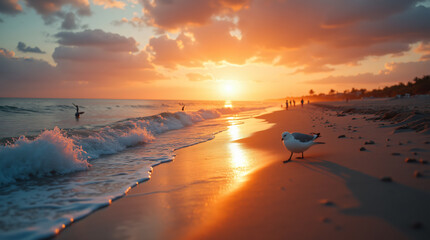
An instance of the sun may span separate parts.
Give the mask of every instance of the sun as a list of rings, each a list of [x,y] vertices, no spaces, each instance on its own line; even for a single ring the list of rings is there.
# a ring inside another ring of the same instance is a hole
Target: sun
[[[225,83],[223,87],[226,94],[232,94],[234,92],[234,88],[232,84],[230,83]]]
[[[233,98],[237,95],[238,91],[237,82],[233,80],[222,80],[220,83],[220,92],[221,92],[223,97],[227,99],[229,99]]]

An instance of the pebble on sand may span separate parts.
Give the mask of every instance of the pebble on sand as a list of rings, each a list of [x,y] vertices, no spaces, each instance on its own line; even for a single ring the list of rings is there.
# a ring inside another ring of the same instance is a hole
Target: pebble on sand
[[[380,180],[384,182],[392,182],[392,178],[387,176],[383,177],[381,177]]]
[[[319,203],[326,206],[332,206],[335,204],[333,202],[327,199],[323,199],[319,200]]]
[[[345,138],[347,136],[343,135],[339,135],[341,136],[338,136],[338,138]]]
[[[362,148],[361,146],[360,151],[366,151],[367,149],[363,147]]]
[[[321,217],[320,220],[321,222],[326,223],[330,223],[331,221],[331,219],[327,217]]]
[[[421,222],[416,222],[414,223],[410,226],[414,229],[419,229],[423,228],[423,226]]]
[[[406,158],[404,161],[407,163],[415,163],[418,161],[416,159],[412,158]]]
[[[417,170],[415,171],[414,172],[414,177],[419,178],[423,176],[422,173]]]
[[[376,143],[372,140],[368,140],[370,141],[367,141],[363,144],[368,145],[372,145]]]

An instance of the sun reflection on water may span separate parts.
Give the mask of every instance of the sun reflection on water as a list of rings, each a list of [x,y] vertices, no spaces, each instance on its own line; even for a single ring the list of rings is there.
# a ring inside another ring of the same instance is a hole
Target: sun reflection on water
[[[240,184],[246,180],[246,176],[249,171],[250,165],[248,157],[246,152],[243,148],[241,143],[232,142],[241,138],[242,138],[241,131],[240,127],[234,117],[232,117],[227,120],[231,124],[228,128],[228,133],[230,137],[231,141],[228,145],[230,156],[230,164],[232,171],[232,188],[237,188]]]

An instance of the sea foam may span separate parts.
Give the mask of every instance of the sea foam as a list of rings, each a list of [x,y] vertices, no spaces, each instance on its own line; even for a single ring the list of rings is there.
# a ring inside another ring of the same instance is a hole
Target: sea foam
[[[58,173],[62,174],[87,169],[90,165],[84,156],[85,152],[82,148],[74,144],[73,140],[66,137],[62,131],[57,127],[52,130],[46,130],[33,140],[29,140],[23,135],[13,143],[5,146],[0,146],[0,185],[10,183],[19,180],[27,179],[31,176],[39,177]]]

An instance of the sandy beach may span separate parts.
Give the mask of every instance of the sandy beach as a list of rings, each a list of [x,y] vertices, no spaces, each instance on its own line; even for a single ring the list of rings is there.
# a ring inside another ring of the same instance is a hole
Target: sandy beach
[[[174,161],[154,167],[151,180],[140,184],[129,191],[127,195],[112,204],[69,226],[57,235],[56,239],[428,239],[430,235],[430,166],[430,136],[423,131],[408,130],[396,131],[397,123],[375,119],[375,115],[352,111],[340,114],[339,109],[311,105],[278,111],[246,120],[243,124],[233,125],[210,141],[178,150]],[[305,159],[295,159],[300,155],[295,153],[291,162],[283,163],[290,155],[280,139],[283,131],[308,133],[319,132],[324,145],[312,146],[304,155]],[[421,109],[428,109],[428,100],[413,101]],[[384,101],[371,106],[377,107],[388,104]],[[352,101],[348,104],[364,104],[360,101]],[[344,103],[332,103],[332,106],[338,107]]]

